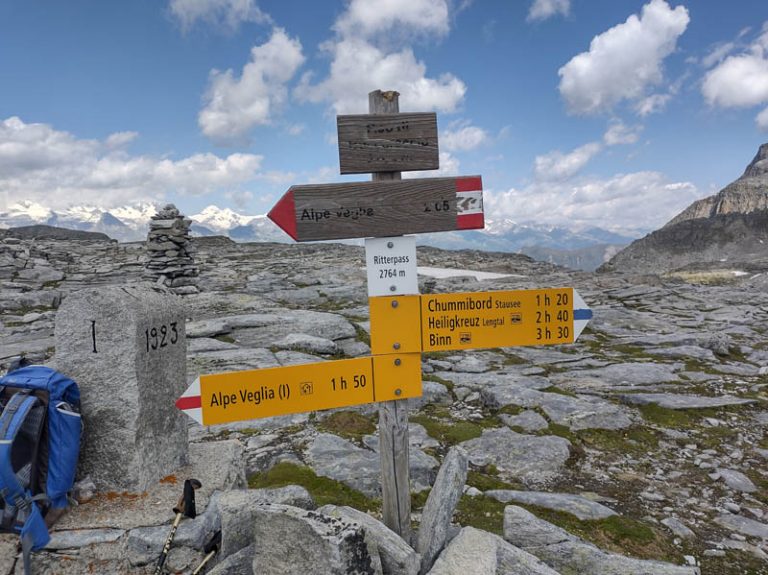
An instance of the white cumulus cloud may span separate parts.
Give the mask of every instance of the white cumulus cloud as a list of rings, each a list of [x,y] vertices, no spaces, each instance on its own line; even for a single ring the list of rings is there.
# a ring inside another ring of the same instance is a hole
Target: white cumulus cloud
[[[92,205],[107,208],[140,201],[161,201],[169,192],[184,195],[203,195],[236,189],[261,175],[262,156],[250,154],[232,154],[223,158],[209,153],[194,155],[177,160],[143,155],[131,155],[122,150],[114,148],[114,134],[103,141],[79,139],[71,134],[41,123],[26,123],[15,116],[0,122],[0,188],[3,192],[0,210],[6,209],[12,203],[27,201],[43,204],[54,209],[65,208],[75,203]]]
[[[239,78],[230,70],[223,71],[213,70],[210,75],[210,84],[205,98],[206,104],[199,114],[198,122],[204,134],[212,140],[222,144],[241,143],[248,140],[248,134],[256,125],[270,124],[276,111],[287,98],[287,84],[304,61],[301,44],[296,38],[290,38],[281,28],[275,28],[269,41],[251,49],[250,61],[245,65]]]
[[[448,5],[446,0],[388,0],[384,2],[377,0],[352,0],[348,5],[346,10],[335,23],[334,28],[344,37],[354,36],[371,37],[383,32],[391,32],[395,29],[410,31],[418,35],[423,34],[434,34],[443,35],[448,33],[450,26]]]
[[[677,40],[685,31],[689,22],[688,10],[683,6],[671,8],[665,0],[652,0],[642,8],[641,16],[632,15],[624,22],[593,38],[589,51],[577,55],[559,70],[560,81],[559,89],[571,112],[577,114],[594,114],[611,110],[615,105],[624,100],[639,100],[647,96],[648,88],[661,83],[663,79],[662,66],[664,59],[675,50]]]
[[[317,84],[311,84],[311,78],[307,75],[295,91],[300,100],[315,102],[330,101],[335,114],[367,113],[368,93],[377,89],[394,90],[400,93],[399,103],[401,111],[418,111],[435,110],[445,112],[455,111],[466,91],[465,83],[449,73],[433,78],[426,77],[426,65],[417,59],[411,49],[407,47],[397,52],[386,52],[361,38],[348,38],[326,45],[333,57],[328,77]]]
[[[201,22],[232,31],[238,28],[242,23],[247,22],[263,23],[270,22],[270,17],[261,10],[254,0],[170,0],[169,8],[172,16],[178,20],[184,32],[188,32],[197,22]]]
[[[503,191],[485,190],[484,201],[488,217],[513,219],[519,223],[534,222],[572,228],[594,226],[624,234],[641,234],[659,228],[692,202],[702,196],[691,182],[675,182],[658,172],[645,171],[626,174],[619,174],[609,178],[584,177],[572,182],[538,182],[524,188]]]
[[[439,137],[439,147],[447,151],[466,151],[474,149],[488,142],[489,138],[488,133],[483,129],[476,126],[467,125],[452,129],[450,128],[441,133]]]
[[[602,145],[596,142],[591,142],[577,148],[569,153],[565,154],[558,150],[542,155],[536,157],[534,165],[534,173],[538,181],[550,181],[565,180],[570,178],[577,174],[594,156],[602,150]]]
[[[632,144],[637,142],[642,126],[628,126],[621,121],[612,121],[603,136],[603,140],[606,145],[610,146],[628,144]]]
[[[768,107],[758,114],[756,118],[756,122],[759,128],[764,132],[768,132]]]
[[[336,114],[367,112],[368,93],[376,89],[394,90],[400,93],[399,105],[401,111],[418,111],[435,110],[443,112],[454,112],[463,100],[467,85],[450,72],[428,77],[426,66],[415,54],[409,40],[416,37],[441,37],[449,31],[449,3],[445,0],[395,0],[383,3],[370,0],[352,0],[334,24],[335,36],[321,46],[331,60],[328,76],[316,82],[311,74],[306,74],[294,93],[300,101],[328,102]]]
[[[530,21],[536,21],[545,20],[558,14],[566,16],[570,13],[570,0],[534,0],[534,1],[529,10],[527,18]]]
[[[702,94],[709,105],[725,108],[748,108],[768,104],[768,22],[766,22],[759,36],[740,54],[728,56],[706,74],[702,83]],[[765,131],[768,127],[768,113],[764,109],[755,119],[759,128]]]

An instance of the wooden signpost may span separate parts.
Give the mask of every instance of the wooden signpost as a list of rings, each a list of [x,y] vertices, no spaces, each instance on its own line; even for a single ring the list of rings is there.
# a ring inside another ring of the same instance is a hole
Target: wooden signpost
[[[371,403],[421,396],[421,359],[418,353],[402,353],[392,356],[377,356],[208,375],[200,375],[176,402],[176,406],[201,425],[212,425]]]
[[[420,233],[484,228],[482,182],[479,176],[469,177],[433,178],[292,186],[269,212],[268,217],[296,241],[309,241],[401,235],[408,233]]]
[[[411,542],[408,417],[406,398],[421,396],[421,352],[428,351],[570,343],[576,339],[593,314],[573,288],[418,295],[415,238],[403,234],[484,228],[481,176],[401,180],[401,171],[439,168],[436,114],[399,114],[398,93],[376,91],[369,94],[369,114],[337,117],[341,174],[373,172],[373,182],[292,186],[269,213],[269,217],[296,241],[366,238],[366,250],[372,357],[200,376],[175,404],[197,422],[207,425],[379,402],[379,431],[382,474],[382,511],[385,524],[407,541]]]
[[[406,296],[395,299],[387,296],[369,298],[371,328],[371,347],[373,355],[393,352],[392,341],[403,342],[397,349],[409,352],[428,352],[486,348],[569,344],[576,340],[592,316],[592,312],[574,288],[553,288],[548,289],[476,292]],[[392,301],[398,301],[396,314],[391,311]]]
[[[439,169],[437,118],[435,113],[393,113],[389,114],[342,115],[337,117],[337,121],[340,167],[341,174],[384,172],[391,171],[394,167],[399,171],[428,170]]]

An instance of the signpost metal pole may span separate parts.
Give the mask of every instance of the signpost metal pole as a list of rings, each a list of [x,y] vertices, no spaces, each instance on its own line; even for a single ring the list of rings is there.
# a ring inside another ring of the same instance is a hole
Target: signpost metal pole
[[[382,496],[382,508],[384,523],[408,543],[411,539],[410,516],[411,512],[410,489],[408,417],[407,400],[396,400],[379,403],[379,425]],[[369,93],[369,114],[399,114],[398,93],[393,91],[387,92],[377,90]],[[401,180],[401,172],[374,172],[372,176],[373,181],[394,180]]]

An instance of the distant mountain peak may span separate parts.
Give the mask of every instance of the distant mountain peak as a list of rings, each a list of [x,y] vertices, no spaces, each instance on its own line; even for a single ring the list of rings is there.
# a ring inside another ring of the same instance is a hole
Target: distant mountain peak
[[[768,175],[768,143],[766,143],[761,145],[756,155],[752,161],[747,167],[744,173],[740,179],[753,178],[760,177]]]
[[[756,155],[747,167],[743,175],[728,185],[716,194],[697,201],[693,203],[667,223],[664,227],[673,226],[684,221],[702,218],[712,218],[720,215],[735,214],[747,214],[760,210],[768,209],[768,143],[761,145]]]
[[[662,273],[692,265],[707,265],[766,266],[766,248],[768,240],[768,143],[762,145],[742,176],[716,194],[693,203],[660,229],[634,242],[611,259],[602,269],[648,273]]]

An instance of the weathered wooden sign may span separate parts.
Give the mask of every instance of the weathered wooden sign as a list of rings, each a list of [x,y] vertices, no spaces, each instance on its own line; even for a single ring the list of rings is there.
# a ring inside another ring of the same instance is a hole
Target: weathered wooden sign
[[[479,229],[484,228],[484,218],[482,196],[482,181],[480,175],[467,177],[433,178],[292,186],[269,212],[268,217],[296,241],[310,241],[398,235],[416,233]]]
[[[350,359],[253,370],[204,375],[195,380],[176,402],[177,407],[203,426],[327,409],[421,396],[421,367],[420,354],[401,354]]]
[[[365,173],[387,171],[433,170],[439,168],[439,161],[437,119],[435,113],[399,113],[393,114],[343,115],[337,117],[338,142],[341,174]]]
[[[372,353],[392,353],[393,349],[424,352],[484,348],[560,344],[571,343],[576,340],[592,316],[592,312],[574,288],[555,288],[550,289],[433,294],[395,298],[381,297],[369,298]],[[418,350],[414,346],[415,334],[420,334]],[[395,309],[390,309],[392,302],[396,302]]]

